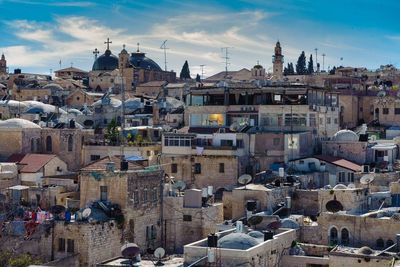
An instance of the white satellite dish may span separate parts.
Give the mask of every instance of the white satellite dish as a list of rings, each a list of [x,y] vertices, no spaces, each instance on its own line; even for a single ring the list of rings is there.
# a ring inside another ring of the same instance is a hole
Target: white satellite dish
[[[360,183],[365,185],[369,185],[374,180],[374,176],[371,174],[367,174],[363,176],[360,179]]]
[[[241,184],[245,185],[245,189],[246,189],[246,185],[251,182],[252,178],[252,176],[248,174],[244,174],[242,175],[238,178],[238,182]]]
[[[177,191],[180,192],[186,188],[186,185],[184,181],[178,180],[180,181],[177,181],[172,185],[175,190],[179,190]]]
[[[351,183],[350,184],[349,183],[347,187],[350,189],[352,189],[356,188],[355,184]]]
[[[377,95],[379,97],[385,97],[386,96],[386,92],[383,90],[382,90],[378,92]]]
[[[229,131],[235,132],[239,130],[240,126],[241,125],[237,122],[235,122],[231,124],[229,128],[231,130]]]
[[[85,208],[87,209],[84,209],[82,213],[82,217],[86,219],[91,215],[91,209],[89,208]]]
[[[157,266],[161,266],[165,265],[161,262],[161,260],[165,255],[165,250],[161,247],[157,248],[154,252],[154,255],[158,260],[156,264],[154,265]]]

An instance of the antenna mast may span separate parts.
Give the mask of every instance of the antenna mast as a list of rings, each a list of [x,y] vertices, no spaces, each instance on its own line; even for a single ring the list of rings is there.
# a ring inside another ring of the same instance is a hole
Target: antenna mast
[[[317,67],[318,61],[317,57],[318,53],[318,48],[313,49],[315,50],[315,63]]]
[[[229,58],[230,60],[229,53],[229,49],[234,48],[232,47],[222,47],[221,50],[223,54],[223,57],[222,57],[225,61],[224,60],[225,66],[225,77],[229,76],[228,75],[228,65],[230,65]]]
[[[201,79],[204,79],[204,75],[205,71],[204,73],[204,67],[207,65],[202,64],[201,66],[200,64],[201,72]]]
[[[165,50],[164,51],[164,57],[165,71],[167,71],[167,57],[166,50],[170,48],[165,47],[167,46],[166,45],[167,40],[165,40],[162,44],[160,48],[161,49]]]
[[[323,58],[322,69],[325,70],[324,67],[324,60],[326,55],[324,52],[322,55]]]

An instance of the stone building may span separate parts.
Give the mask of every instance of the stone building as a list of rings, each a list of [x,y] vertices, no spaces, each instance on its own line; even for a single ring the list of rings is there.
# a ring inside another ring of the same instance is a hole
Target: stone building
[[[88,77],[88,72],[82,70],[74,67],[68,67],[70,68],[66,68],[54,71],[56,77],[58,78],[69,79],[73,79],[80,80],[84,78]]]
[[[217,232],[216,224],[223,222],[223,212],[222,203],[202,203],[201,190],[195,189],[190,189],[185,191],[184,196],[177,195],[165,196],[163,200],[165,227],[165,238],[163,245],[167,250],[168,253],[177,253],[181,254],[183,251],[183,246],[204,238],[209,234]]]
[[[119,204],[124,214],[124,239],[130,242],[135,242],[144,252],[148,249],[154,249],[161,245],[161,235],[162,219],[160,215],[161,204],[160,199],[160,188],[163,177],[163,171],[143,167],[142,165],[132,162],[128,162],[128,170],[120,170],[121,162],[120,157],[113,156],[106,157],[86,166],[80,170],[80,202],[81,207],[85,207],[95,201],[109,201],[112,203]]]

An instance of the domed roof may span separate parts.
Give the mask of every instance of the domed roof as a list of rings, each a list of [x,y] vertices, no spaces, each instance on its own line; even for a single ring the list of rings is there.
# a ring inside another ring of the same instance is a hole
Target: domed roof
[[[333,190],[337,190],[348,189],[346,185],[342,184],[337,184],[333,189]]]
[[[0,128],[4,128],[17,129],[17,128],[22,129],[22,128],[29,129],[38,129],[42,128],[38,125],[30,121],[24,119],[16,118],[12,118],[14,119],[9,119],[4,121],[0,121]]]
[[[341,130],[336,133],[333,137],[333,140],[338,141],[358,141],[359,139],[358,135],[354,132],[346,129],[347,130]]]
[[[261,241],[260,240],[243,233],[232,233],[223,237],[218,240],[218,247],[222,248],[246,250],[257,245],[261,243]]]
[[[145,53],[137,52],[133,53],[131,53],[131,55],[129,59],[130,64],[135,67],[140,68],[147,69],[151,70],[162,71],[162,70],[158,64],[149,58],[145,56]]]
[[[104,54],[98,57],[95,61],[92,68],[93,71],[103,70],[107,70],[111,71],[117,68],[118,68],[118,61],[119,63],[118,57],[112,54],[110,50],[106,50]]]
[[[300,225],[294,220],[290,218],[286,218],[281,221],[281,227],[284,228],[295,229],[299,229],[300,227]]]
[[[50,83],[42,87],[45,89],[61,90],[64,90],[63,87],[58,84],[54,83]]]
[[[264,234],[262,232],[258,231],[252,231],[248,233],[248,235],[254,238],[262,238],[262,239],[264,238]]]
[[[363,246],[365,247],[361,247],[358,251],[360,254],[369,255],[373,254],[374,252],[372,249],[367,246]]]

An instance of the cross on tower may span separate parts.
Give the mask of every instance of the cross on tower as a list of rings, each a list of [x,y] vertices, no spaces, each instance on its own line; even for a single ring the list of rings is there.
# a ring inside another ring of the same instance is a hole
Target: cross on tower
[[[125,43],[124,45],[123,43],[123,49],[127,48],[126,47]]]
[[[113,42],[109,40],[109,39],[108,37],[106,42],[103,43],[106,44],[107,44],[107,50],[109,50],[109,44],[110,44]]]
[[[94,51],[93,52],[93,53],[95,57],[96,60],[99,53],[100,53],[98,49],[96,47]]]
[[[138,41],[137,46],[137,52],[141,51],[139,49],[139,45],[140,45]]]

